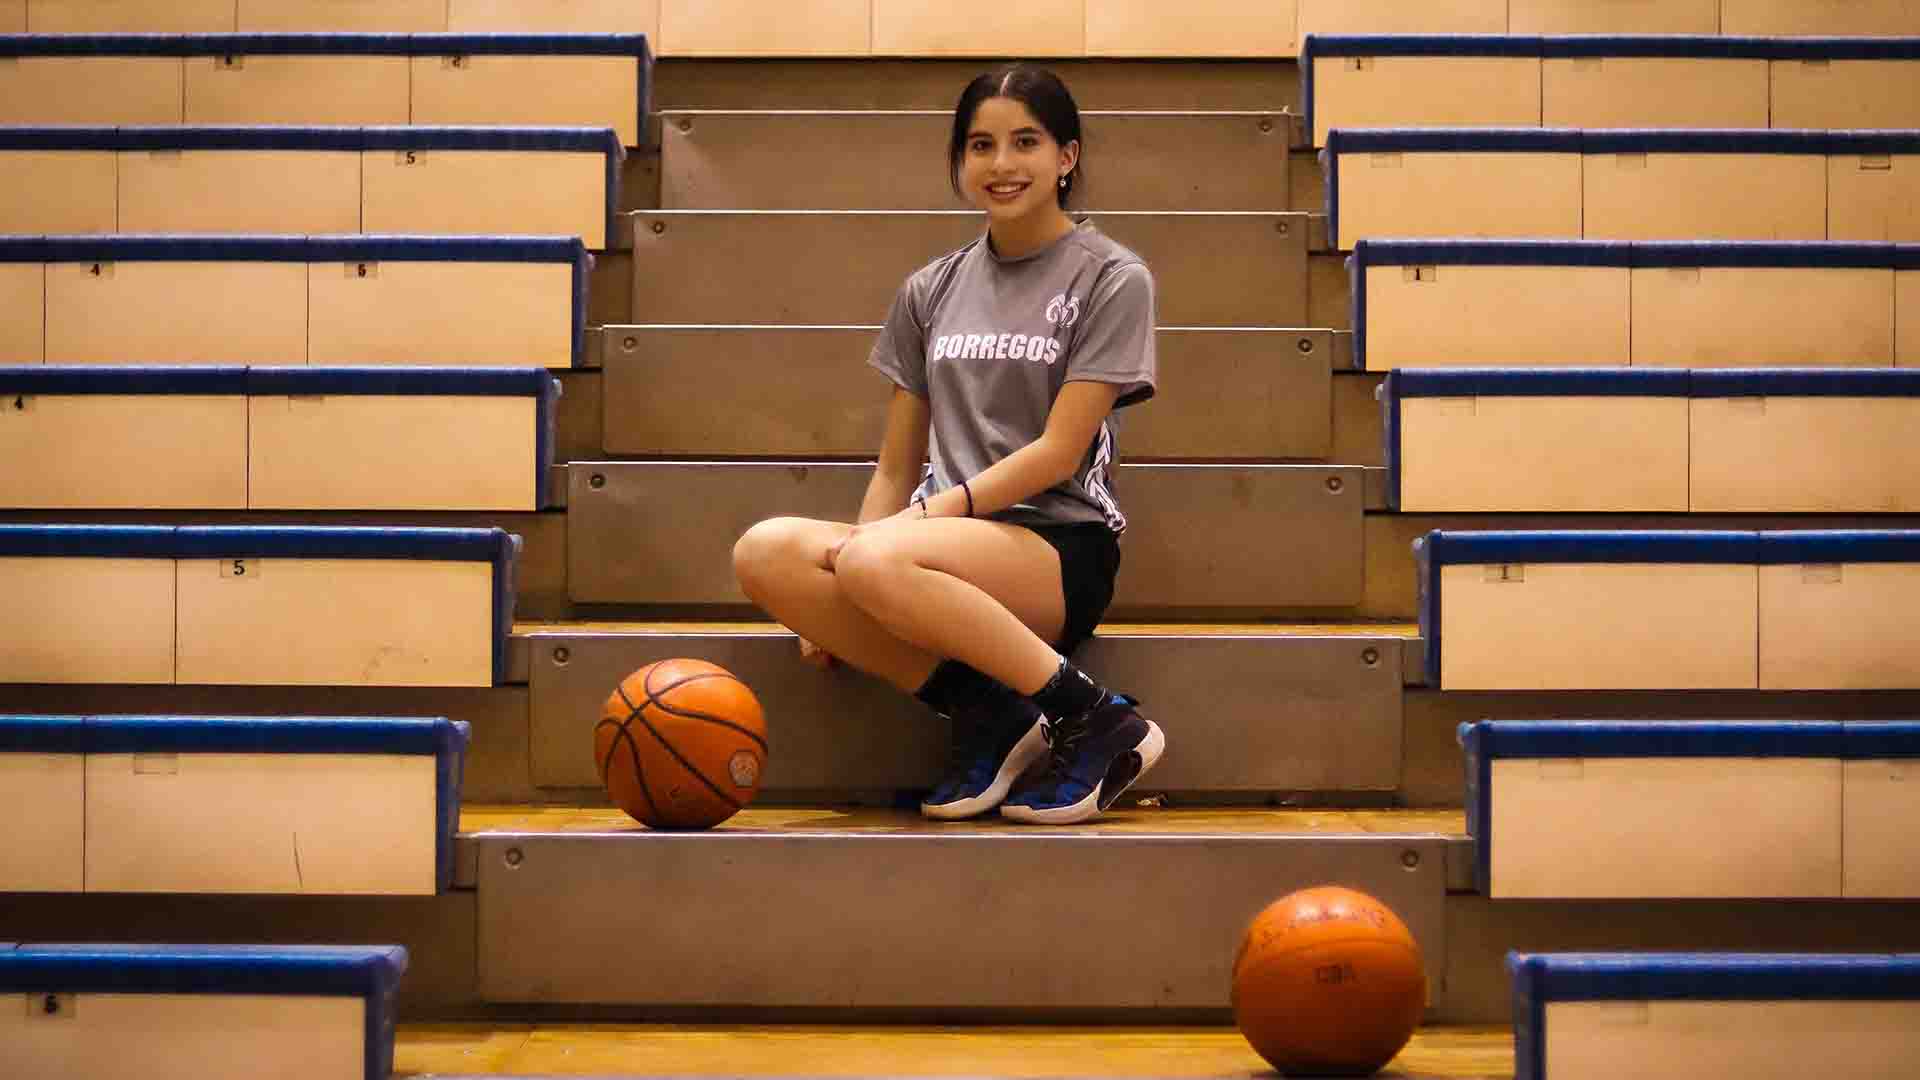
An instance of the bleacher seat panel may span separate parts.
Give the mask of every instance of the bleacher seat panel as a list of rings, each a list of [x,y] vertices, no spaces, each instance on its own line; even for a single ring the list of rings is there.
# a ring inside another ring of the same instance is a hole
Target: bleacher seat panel
[[[36,126],[63,125],[107,126],[118,125],[165,125],[182,123],[183,65],[178,57],[66,56],[26,56],[0,61],[0,124]]]
[[[1857,759],[1843,762],[1845,851],[1843,897],[1866,899],[1910,899],[1920,895],[1920,859],[1916,858],[1915,841],[1910,825],[1920,813],[1920,770],[1913,759]]]
[[[119,152],[119,230],[126,233],[295,234],[348,234],[361,232],[362,220],[359,155],[351,151],[291,150],[210,150],[154,151],[139,150]]]
[[[306,363],[307,265],[279,262],[154,262],[131,260],[107,263],[56,262],[46,266],[46,355],[48,364],[222,364],[301,365]]]
[[[1827,238],[1826,160],[1822,154],[1676,153],[1658,152],[1645,154],[1590,154],[1583,156],[1584,236],[1589,240],[1822,240]]]
[[[1849,563],[1833,565],[1771,565],[1759,567],[1760,607],[1759,669],[1761,689],[1852,690],[1908,689],[1920,685],[1920,640],[1910,614],[1920,602],[1920,565],[1893,563]]]
[[[178,559],[178,609],[177,682],[199,685],[374,686],[492,686],[492,567],[483,563],[404,560],[278,557],[248,561],[245,576],[231,574],[233,560]]]
[[[1767,60],[1732,58],[1622,57],[1588,58],[1549,57],[1542,60],[1541,122],[1545,127],[1596,128],[1763,128],[1769,127],[1769,76]]]
[[[1684,513],[1688,508],[1688,401],[1683,397],[1533,396],[1484,395],[1476,397],[1406,397],[1400,403],[1401,510],[1406,511],[1496,512],[1652,511]]]
[[[1696,512],[1755,513],[1920,513],[1920,446],[1909,436],[1920,427],[1920,399],[1901,397],[1801,397],[1781,395],[1762,398],[1695,398],[1690,402],[1692,441],[1690,470],[1692,509]]]
[[[117,231],[118,169],[115,153],[104,150],[0,151],[0,189],[9,193],[0,203],[0,235],[105,234]]]
[[[397,56],[345,55],[315,56],[247,55],[238,57],[192,56],[185,58],[184,122],[191,125],[406,125],[410,118],[408,58]]]
[[[447,21],[447,0],[236,0],[236,28],[241,32],[428,33],[444,32]]]
[[[1085,55],[1088,0],[1032,0],[1017,7],[996,12],[993,19],[983,19],[977,6],[960,0],[871,0],[872,53],[885,56],[966,57],[999,56],[1068,57]]]
[[[1421,238],[1425,237],[1578,238],[1582,235],[1582,156],[1574,153],[1521,151],[1478,153],[1470,152],[1342,153],[1338,169],[1338,247],[1349,251],[1363,237]]]
[[[248,505],[254,509],[536,511],[537,405],[532,397],[440,396],[390,396],[339,394],[314,398],[262,395],[248,399]]]
[[[0,0],[0,32],[9,33],[24,33],[28,32],[25,0]]]
[[[482,263],[387,260],[374,263],[312,263],[308,268],[307,355],[312,366],[429,365],[457,362],[462,366],[571,367],[573,362],[573,267],[563,263]]]
[[[1920,60],[1858,60],[1838,59],[1828,61],[1772,60],[1771,93],[1772,126],[1778,128],[1865,130],[1920,128]]]
[[[247,506],[247,417],[245,399],[238,395],[186,394],[48,394],[26,397],[24,410],[14,410],[14,395],[0,395],[7,415],[0,416],[0,459],[33,464],[0,472],[0,509],[241,510]]]
[[[0,365],[43,364],[45,355],[45,266],[39,263],[0,263]]]
[[[1920,10],[1906,0],[1721,0],[1721,32],[1728,35],[1779,36],[1920,36]]]
[[[13,821],[32,825],[14,830],[6,845],[0,846],[0,892],[79,892],[83,886],[85,786],[82,755],[76,753],[0,751],[0,811]]]
[[[1632,270],[1632,359],[1635,366],[1710,367],[1817,366],[1889,367],[1893,365],[1893,271],[1867,268],[1639,267]]]
[[[1442,567],[1442,690],[1709,689],[1753,689],[1756,685],[1756,569],[1750,565],[1676,564],[1553,564],[1526,564],[1518,571],[1524,580],[1498,580],[1499,566],[1451,565]]]
[[[1827,159],[1829,192],[1829,238],[1835,240],[1913,243],[1920,242],[1920,154],[1889,155],[1875,159],[1851,154],[1834,154]]]
[[[1720,1001],[1656,1000],[1648,1001],[1548,1002],[1545,1007],[1545,1068],[1541,1080],[1660,1080],[1674,1076],[1674,1062],[1686,1062],[1686,1075],[1704,1080],[1724,1080],[1801,1075],[1812,1070],[1835,1077],[1889,1077],[1899,1075],[1888,1063],[1913,1061],[1920,1052],[1920,1003],[1908,1001]]]
[[[605,155],[597,153],[531,152],[447,150],[405,151],[369,150],[360,155],[363,230],[370,234],[463,234],[579,236],[590,250],[607,247],[607,179]]]
[[[21,0],[26,10],[25,31],[37,34],[72,33],[101,34],[163,33],[174,34],[232,32],[235,24],[235,0]]]
[[[1719,0],[1509,0],[1506,33],[1521,35],[1619,34],[1712,35],[1720,33]]]
[[[1895,273],[1895,347],[1896,365],[1901,367],[1920,366],[1920,270],[1903,270]]]
[[[86,756],[86,892],[362,895],[433,895],[436,891],[436,760],[423,754],[183,753],[105,753]]]
[[[411,124],[455,126],[502,125],[546,127],[571,126],[614,129],[624,147],[640,145],[639,114],[642,96],[640,63],[634,56],[521,56],[479,55],[462,57],[416,56],[409,58],[411,73]]]
[[[662,0],[447,0],[447,30],[452,33],[480,33],[485,32],[639,34],[647,36],[656,55],[659,51]],[[778,8],[811,14],[820,4]],[[762,20],[778,12],[755,8],[755,17]]]
[[[679,57],[818,57],[865,56],[873,51],[873,14],[871,0],[814,0],[806,5],[763,4],[753,0],[658,0],[660,55]],[[453,0],[457,4],[474,0]]]
[[[1332,399],[1334,378],[1328,358],[1333,339],[1322,332],[1275,329],[1161,329],[1156,336],[1158,387],[1156,398],[1144,408],[1126,410],[1119,421],[1117,437],[1124,459],[1239,459],[1346,460],[1332,456],[1333,423],[1328,404]]]
[[[1313,146],[1325,146],[1328,131],[1334,128],[1445,126],[1539,127],[1542,122],[1542,66],[1539,57],[1517,56],[1444,56],[1319,57],[1313,63]]]
[[[366,1076],[365,1003],[360,997],[227,994],[82,993],[74,995],[70,1021],[42,1022],[20,1007],[0,1010],[0,1069],[17,1076],[84,1076],[92,1080],[232,1080],[270,1075],[277,1080],[336,1080]]]
[[[1168,8],[1158,0],[1085,0],[1085,51],[1088,56],[1263,58],[1297,55],[1296,29],[1297,5],[1293,0],[1193,0],[1182,5],[1178,18],[1169,18]]]
[[[1840,896],[1842,879],[1842,763],[1838,759],[1710,757],[1505,759],[1493,761],[1490,823],[1491,898],[1577,900],[1644,898],[1703,899],[1820,898]],[[1570,845],[1581,853],[1579,858],[1567,858]]]
[[[1311,34],[1503,34],[1508,33],[1508,3],[1504,0],[1437,0],[1415,4],[1404,0],[1298,0],[1299,37]]]
[[[1365,268],[1365,362],[1368,370],[1385,371],[1400,367],[1495,366],[1628,366],[1631,352],[1631,277],[1626,267],[1534,266],[1444,266],[1419,268],[1390,265]]]
[[[175,635],[172,561],[161,559],[72,557],[0,557],[0,593],[9,599],[9,618],[0,623],[0,683],[71,683],[164,684],[173,682]]]

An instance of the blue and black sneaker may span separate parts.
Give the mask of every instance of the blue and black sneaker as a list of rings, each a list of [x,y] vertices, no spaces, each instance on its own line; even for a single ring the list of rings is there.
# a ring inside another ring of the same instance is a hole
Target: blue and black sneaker
[[[1166,746],[1162,730],[1136,712],[1137,700],[1123,695],[1109,695],[1106,701],[1088,711],[1046,725],[1046,737],[1051,750],[1048,767],[1038,780],[1009,797],[1001,807],[1001,816],[1014,821],[1042,824],[1073,824],[1087,820],[1112,806],[1124,791],[1158,762]]]
[[[1017,695],[1005,694],[973,707],[955,711],[949,771],[920,807],[924,817],[940,820],[956,820],[980,815],[1003,803],[1014,783],[1047,753],[1041,713],[1031,702]]]

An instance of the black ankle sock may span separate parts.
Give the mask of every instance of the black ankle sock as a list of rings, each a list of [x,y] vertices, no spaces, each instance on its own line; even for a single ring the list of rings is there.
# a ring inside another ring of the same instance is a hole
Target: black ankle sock
[[[1110,694],[1106,689],[1063,657],[1058,668],[1048,683],[1030,697],[1048,717],[1057,719],[1085,712],[1104,702]]]
[[[957,710],[1003,690],[997,681],[960,661],[948,659],[941,662],[914,696],[942,715],[951,718]]]

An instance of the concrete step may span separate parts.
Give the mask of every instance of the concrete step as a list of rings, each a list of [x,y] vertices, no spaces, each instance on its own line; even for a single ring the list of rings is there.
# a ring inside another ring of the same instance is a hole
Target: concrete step
[[[967,205],[951,191],[945,149],[952,125],[951,111],[688,111],[660,113],[663,209],[866,210],[931,210]],[[1115,210],[1284,210],[1290,207],[1288,155],[1292,118],[1282,113],[1194,112],[1082,112],[1085,172],[1074,193],[1075,206]],[[858,167],[849,167],[848,149],[859,147]]]
[[[1111,614],[1117,617],[1268,617],[1283,611],[1344,612],[1360,602],[1362,594],[1364,470],[1340,465],[1122,465],[1114,473],[1114,487],[1131,522],[1124,541],[1126,568],[1119,578]],[[569,467],[568,588],[576,604],[652,607],[745,605],[732,573],[731,546],[754,522],[781,514],[849,521],[858,507],[872,468],[866,463],[576,462]],[[1203,527],[1231,521],[1233,528]]]
[[[605,452],[612,455],[711,456],[870,456],[879,448],[888,393],[886,382],[866,364],[877,327],[764,327],[606,326],[601,331]],[[1158,333],[1159,393],[1150,404],[1123,413],[1122,438],[1128,460],[1327,460],[1333,447],[1329,404],[1336,342],[1331,331],[1280,329],[1161,329]],[[711,422],[715,415],[733,418],[724,426]]]
[[[865,326],[880,323],[907,274],[976,238],[984,231],[980,214],[970,211],[892,213],[703,211],[639,212],[625,217],[633,250],[633,298],[630,322],[651,324]],[[1163,326],[1311,326],[1308,290],[1308,215],[1296,213],[1098,212],[1087,215],[1102,231],[1140,254],[1156,274],[1158,322]],[[1328,305],[1344,312],[1346,287],[1341,283],[1337,303]]]

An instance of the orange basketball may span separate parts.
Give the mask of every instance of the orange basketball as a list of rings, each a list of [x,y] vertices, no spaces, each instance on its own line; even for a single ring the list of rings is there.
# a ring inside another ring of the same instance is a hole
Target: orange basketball
[[[643,824],[660,829],[699,829],[714,826],[741,810],[755,796],[767,759],[766,731],[761,705],[747,686],[725,669],[700,659],[668,659],[648,665],[624,679],[607,700],[595,732],[596,762],[601,780],[613,802]]]
[[[1232,1003],[1237,1025],[1256,1051],[1283,1074],[1368,1075],[1386,1065],[1406,1045],[1420,1020],[1426,1003],[1426,986],[1420,949],[1403,921],[1377,899],[1353,890],[1330,886],[1301,890],[1276,901],[1257,916],[1246,933],[1233,966]]]

